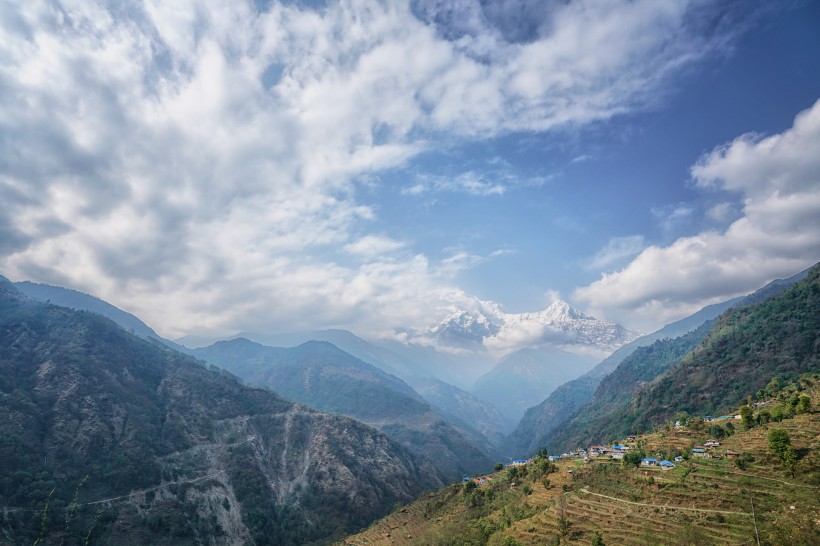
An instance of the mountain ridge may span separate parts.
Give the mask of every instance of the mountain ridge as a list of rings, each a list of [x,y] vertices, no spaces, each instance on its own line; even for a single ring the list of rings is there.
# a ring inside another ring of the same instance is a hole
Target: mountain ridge
[[[0,281],[0,459],[0,506],[17,508],[3,512],[2,535],[16,542],[52,544],[89,542],[112,544],[195,544],[207,536],[212,544],[292,544],[326,540],[362,526],[376,516],[442,482],[437,470],[371,427],[345,417],[323,414],[284,400],[270,391],[245,386],[218,370],[206,368],[192,358],[138,338],[98,314],[38,302],[17,291],[11,283]]]
[[[541,447],[547,444],[553,431],[564,424],[581,410],[583,406],[591,401],[601,381],[618,367],[620,363],[640,347],[645,347],[665,338],[676,338],[694,330],[707,321],[716,318],[730,308],[742,305],[749,305],[777,295],[790,286],[806,277],[810,268],[784,279],[776,279],[750,294],[707,306],[692,315],[666,325],[658,331],[635,340],[618,349],[587,373],[558,387],[541,403],[528,409],[519,423],[504,441],[503,449],[509,453],[521,455],[534,453]]]
[[[242,338],[237,338],[194,350],[195,356],[231,372],[250,384],[269,388],[287,398],[327,412],[339,413],[358,419],[379,429],[414,453],[431,461],[449,481],[455,481],[463,475],[489,469],[493,464],[492,453],[483,451],[436,413],[424,399],[403,381],[347,353],[329,342],[312,340],[292,348],[270,347]]]

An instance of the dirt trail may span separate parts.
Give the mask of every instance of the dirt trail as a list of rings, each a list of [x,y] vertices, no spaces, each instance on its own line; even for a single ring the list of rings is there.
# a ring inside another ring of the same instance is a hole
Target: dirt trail
[[[167,486],[193,483],[209,479],[218,479],[220,474],[211,474],[195,478],[165,482],[153,487],[131,491],[127,494],[83,503],[72,503],[63,509],[74,509],[81,506],[89,506],[108,503],[131,498],[148,492],[157,490]],[[202,444],[181,452],[177,452],[165,457],[178,456],[184,453],[205,449],[232,447],[254,441],[256,437],[250,437],[245,440],[238,442],[226,444]],[[14,507],[0,507],[0,512],[6,513],[19,512],[42,512],[46,509],[30,509]]]
[[[706,509],[692,508],[677,506],[634,502],[614,497],[592,492],[585,488],[581,488],[580,492],[604,498],[618,502],[639,506],[676,510],[680,510],[697,512],[736,515],[740,515],[752,517],[752,513]]]

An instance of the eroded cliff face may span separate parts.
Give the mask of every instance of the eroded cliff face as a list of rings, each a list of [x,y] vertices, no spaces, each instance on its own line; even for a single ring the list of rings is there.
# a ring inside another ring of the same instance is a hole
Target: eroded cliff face
[[[269,391],[250,388],[187,357],[133,337],[102,317],[33,302],[9,289],[0,290],[0,498],[0,543],[81,544],[86,541],[109,544],[296,544],[328,540],[362,526],[442,482],[436,470],[377,431],[352,419],[322,414],[283,400]]]

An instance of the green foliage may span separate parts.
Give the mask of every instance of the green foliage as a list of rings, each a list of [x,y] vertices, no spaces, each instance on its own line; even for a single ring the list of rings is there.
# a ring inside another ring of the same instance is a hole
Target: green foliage
[[[645,456],[645,453],[641,450],[633,450],[626,453],[623,458],[622,462],[624,466],[634,466],[636,467],[640,465],[641,461]]]
[[[739,412],[741,416],[741,420],[744,430],[749,430],[755,426],[754,414],[752,408],[748,405],[744,405],[739,408]]]
[[[713,425],[708,428],[708,433],[712,438],[719,439],[723,438],[727,435],[726,430],[722,427],[718,425]]]
[[[786,431],[782,429],[770,429],[768,437],[768,444],[770,449],[782,462],[791,475],[794,476],[798,459],[797,453],[791,445],[791,440]]]
[[[799,397],[799,401],[797,405],[797,413],[801,414],[811,412],[811,398],[806,395],[802,395]]]
[[[605,546],[605,544],[600,533],[601,532],[595,531],[593,535],[593,537],[591,543],[592,546]]]
[[[780,389],[780,383],[777,377],[773,377],[766,386],[764,392],[768,397],[773,398],[777,394]]]

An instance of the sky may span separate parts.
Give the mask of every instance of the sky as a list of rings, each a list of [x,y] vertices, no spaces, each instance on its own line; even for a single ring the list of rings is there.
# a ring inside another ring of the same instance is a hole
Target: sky
[[[811,266],[820,256],[820,1],[599,0],[226,1],[11,1],[0,3],[0,271],[12,280],[46,282],[90,293],[139,316],[166,338],[345,327],[368,338],[422,329],[479,300],[496,302],[508,312],[539,311],[559,298],[590,314],[644,332]]]

